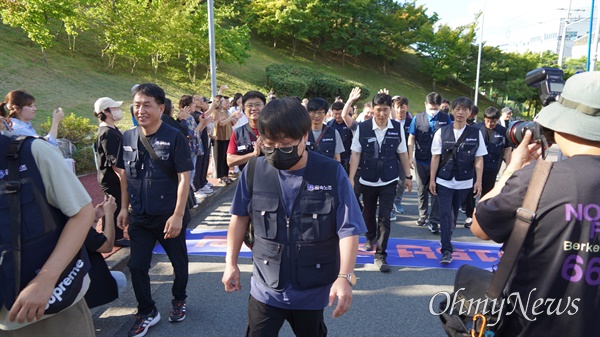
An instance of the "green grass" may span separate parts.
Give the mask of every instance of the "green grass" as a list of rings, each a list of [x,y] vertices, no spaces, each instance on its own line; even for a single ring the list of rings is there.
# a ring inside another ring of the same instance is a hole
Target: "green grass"
[[[206,67],[198,67],[196,83],[191,83],[183,60],[174,60],[160,66],[157,75],[150,69],[149,60],[140,62],[134,75],[130,74],[129,65],[124,62],[109,70],[93,43],[94,37],[87,33],[78,38],[78,50],[73,54],[68,50],[64,35],[55,46],[47,51],[47,65],[43,65],[41,49],[30,42],[20,29],[0,25],[0,92],[4,95],[14,89],[23,89],[35,96],[38,115],[33,123],[37,127],[49,117],[53,109],[60,106],[68,113],[73,112],[78,115],[88,117],[94,124],[93,104],[98,97],[108,96],[116,100],[124,100],[125,112],[131,102],[130,89],[134,83],[154,82],[162,86],[175,105],[181,95],[197,93],[210,95],[210,81],[207,77]],[[253,37],[251,54],[244,65],[220,63],[217,69],[217,81],[219,85],[228,83],[229,89],[225,94],[232,96],[237,92],[243,93],[249,90],[259,90],[267,93],[265,69],[271,63],[294,63],[347,79],[363,83],[374,93],[386,87],[392,95],[403,95],[409,99],[411,112],[422,112],[425,95],[432,91],[431,79],[425,74],[420,73],[417,55],[406,53],[388,67],[387,76],[382,73],[381,64],[366,57],[355,59],[347,57],[344,66],[339,55],[331,54],[323,55],[317,54],[316,60],[312,60],[312,52],[299,44],[296,57],[291,57],[291,47],[282,41],[278,41],[278,48],[274,48],[270,42]],[[462,95],[471,96],[467,92],[462,92],[438,82],[437,90],[443,97],[454,98]],[[120,125],[123,129],[131,126],[130,118],[124,118]],[[491,102],[480,102],[480,111],[484,110]],[[362,98],[363,103],[371,98]]]

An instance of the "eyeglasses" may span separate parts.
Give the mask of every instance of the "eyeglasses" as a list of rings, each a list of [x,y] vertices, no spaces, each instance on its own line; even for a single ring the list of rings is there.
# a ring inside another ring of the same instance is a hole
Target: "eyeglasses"
[[[298,146],[300,144],[301,140],[297,144],[293,146],[281,147],[270,147],[263,145],[263,149],[266,154],[270,154],[274,153],[276,149],[286,154],[289,154],[293,152],[294,148]]]
[[[318,114],[318,115],[322,115],[326,114],[326,111],[322,110],[317,110],[319,111],[309,111],[309,114],[313,115]]]
[[[259,109],[262,108],[263,104],[261,103],[257,103],[253,104],[248,104],[244,105],[244,108],[248,110],[255,108]]]

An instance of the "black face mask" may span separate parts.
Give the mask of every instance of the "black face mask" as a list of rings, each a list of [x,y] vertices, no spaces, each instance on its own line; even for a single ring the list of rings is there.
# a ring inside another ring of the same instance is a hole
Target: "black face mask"
[[[473,124],[475,120],[474,118],[467,118],[467,123],[469,124]]]
[[[449,110],[449,108],[445,108],[440,110],[443,112],[448,113],[449,113],[450,108]]]
[[[288,170],[292,167],[299,162],[302,157],[303,156],[298,154],[298,145],[292,146],[293,150],[289,153],[285,153],[279,150],[280,149],[275,149],[273,153],[265,153],[266,158],[269,163],[274,167],[279,170]]]

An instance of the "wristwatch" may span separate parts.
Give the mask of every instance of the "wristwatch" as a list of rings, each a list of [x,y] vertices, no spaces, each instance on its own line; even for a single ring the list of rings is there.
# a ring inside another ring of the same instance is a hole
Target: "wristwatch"
[[[350,273],[346,274],[338,274],[338,278],[344,278],[349,282],[350,286],[354,286],[356,283],[356,275],[353,273]]]
[[[411,175],[409,176],[405,176],[406,179],[411,180],[413,179],[413,176]]]

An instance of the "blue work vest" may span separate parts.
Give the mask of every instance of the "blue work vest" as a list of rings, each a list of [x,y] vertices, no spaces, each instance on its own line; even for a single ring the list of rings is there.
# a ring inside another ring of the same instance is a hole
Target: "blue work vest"
[[[434,133],[439,129],[452,123],[449,115],[443,112],[440,112],[436,115],[437,119],[435,126],[432,131],[426,111],[415,115],[416,122],[415,120],[415,160],[422,162],[430,162],[432,157],[431,150],[432,142]]]
[[[472,126],[466,125],[464,132],[466,133],[466,138],[458,148],[454,156],[451,156],[444,166],[438,169],[437,176],[445,180],[450,180],[454,177],[458,182],[474,178],[474,165],[475,155],[479,146],[479,129]],[[440,161],[449,153],[453,150],[456,140],[454,136],[453,125],[449,125],[440,129],[442,142],[442,153],[440,157]]]
[[[351,146],[353,134],[350,128],[343,122],[339,125],[333,118],[327,125],[331,128],[337,130],[340,135],[345,150],[340,155],[342,165],[349,162],[351,154]]]
[[[162,122],[158,130],[148,141],[158,156],[166,166],[170,168],[174,176],[169,176],[150,156],[139,139],[138,129],[134,128],[127,131],[123,134],[122,144],[123,162],[127,177],[128,185],[128,191],[133,214],[161,215],[170,214],[174,211],[176,205],[178,184],[173,156],[175,149],[176,137],[181,134],[178,130]]]
[[[488,154],[483,157],[484,163],[483,170],[487,172],[499,172],[502,162],[506,141],[505,137],[506,129],[497,123],[496,127],[491,131],[491,137],[484,123],[477,123],[476,125],[482,133],[486,146]]]
[[[21,245],[21,268],[19,289],[23,289],[37,274],[55,248],[64,226],[68,219],[60,210],[50,205],[47,199],[44,185],[38,168],[31,152],[31,145],[34,138],[25,140],[19,153],[19,168],[21,211],[20,239]],[[9,199],[7,194],[8,172],[8,161],[7,156],[11,138],[0,134],[0,292],[0,305],[10,309],[17,297],[15,273],[17,266],[14,253],[16,248],[12,243],[12,227],[10,222]],[[40,207],[44,202],[47,206],[47,214]],[[90,263],[86,261],[86,265]]]
[[[336,215],[338,203],[337,190],[337,170],[340,164],[338,162],[309,151],[307,165],[305,169],[301,186],[291,210],[291,215],[288,219],[281,197],[279,172],[262,157],[256,160],[256,172],[254,176],[253,191],[248,209],[254,228],[255,241],[252,249],[254,266],[253,275],[257,281],[275,290],[283,290],[290,282],[295,289],[308,289],[332,284],[338,276],[340,262]]]
[[[359,124],[359,141],[361,145],[361,154],[360,161],[361,173],[361,178],[367,181],[376,182],[380,179],[383,181],[390,181],[399,177],[399,158],[396,151],[401,142],[401,128],[399,123],[393,120],[391,121],[393,128],[387,130],[381,145],[378,144],[373,126],[374,121],[371,119]]]
[[[324,124],[320,132],[324,133],[319,143],[315,145],[316,140],[311,129],[308,134],[307,148],[320,154],[333,159],[335,154],[336,140],[335,133],[335,129],[329,127]]]

